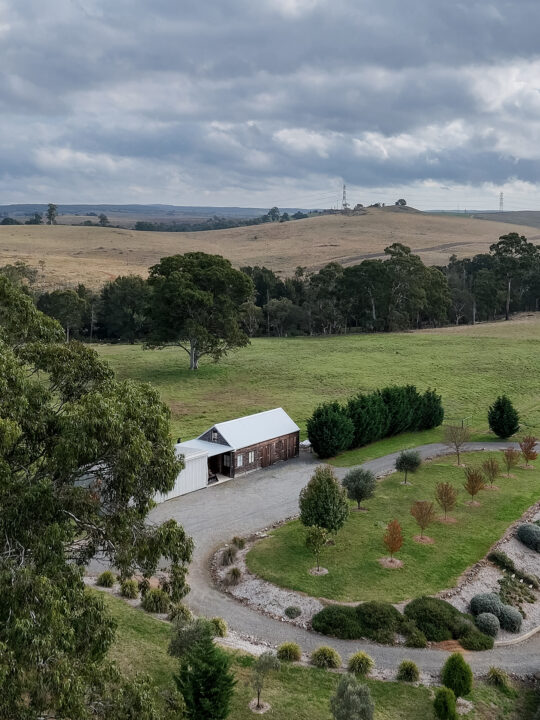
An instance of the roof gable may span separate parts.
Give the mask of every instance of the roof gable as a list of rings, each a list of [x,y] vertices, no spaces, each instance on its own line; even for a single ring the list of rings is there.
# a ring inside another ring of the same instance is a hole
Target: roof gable
[[[281,407],[244,417],[220,423],[213,426],[223,438],[230,447],[236,450],[270,440],[277,437],[299,431],[299,428]],[[207,435],[208,431],[202,435]]]

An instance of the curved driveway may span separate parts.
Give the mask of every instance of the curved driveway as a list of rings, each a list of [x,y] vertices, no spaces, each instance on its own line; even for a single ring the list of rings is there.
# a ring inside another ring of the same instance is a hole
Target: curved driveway
[[[209,570],[209,561],[214,552],[235,535],[248,535],[298,513],[298,495],[309,479],[317,462],[311,455],[277,465],[158,505],[150,514],[149,521],[161,522],[172,517],[178,521],[194,539],[195,551],[189,574],[191,590],[187,600],[194,613],[210,616],[220,616],[226,619],[230,628],[243,636],[269,643],[274,646],[286,641],[296,641],[306,653],[323,644],[330,644],[345,658],[360,648],[370,653],[379,669],[395,669],[404,657],[415,660],[424,672],[437,673],[448,655],[442,650],[384,646],[362,641],[347,641],[329,638],[262,614],[240,603],[214,586]],[[526,642],[479,653],[468,653],[468,660],[476,673],[484,672],[494,665],[520,675],[534,673],[540,670],[540,633]],[[362,466],[380,476],[392,472],[398,452],[367,462]],[[450,453],[446,446],[436,443],[417,447],[423,459]],[[500,449],[508,447],[510,442],[468,443],[465,450]],[[350,468],[335,468],[337,476],[342,478]]]

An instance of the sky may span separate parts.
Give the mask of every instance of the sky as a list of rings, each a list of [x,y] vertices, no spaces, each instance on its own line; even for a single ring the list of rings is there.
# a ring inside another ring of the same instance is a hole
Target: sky
[[[0,204],[32,202],[81,203],[165,203],[179,205],[332,207],[341,204],[342,186],[346,182],[349,203],[393,202],[402,197],[418,209],[498,209],[500,191],[504,193],[504,209],[540,209],[540,4],[535,0],[377,0],[46,0],[0,0]]]

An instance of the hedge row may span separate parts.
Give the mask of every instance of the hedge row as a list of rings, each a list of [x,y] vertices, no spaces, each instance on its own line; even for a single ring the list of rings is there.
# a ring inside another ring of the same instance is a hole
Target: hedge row
[[[318,632],[343,639],[357,639],[364,638],[385,644],[394,644],[396,632],[406,637],[406,644],[410,647],[425,647],[428,641],[437,642],[453,639],[458,639],[464,648],[470,650],[481,650],[493,648],[493,638],[483,632],[472,623],[471,619],[443,600],[429,597],[422,597],[411,601],[405,608],[403,615],[389,603],[375,601],[363,603],[355,607],[338,605],[327,606],[312,618],[312,628]]]
[[[443,421],[444,413],[440,396],[434,391],[429,389],[422,394],[412,385],[387,387],[369,394],[359,394],[349,399],[345,407],[337,402],[324,403],[317,408],[307,423],[308,437],[315,452],[321,458],[331,457],[345,450],[360,447],[380,439],[409,431],[426,430],[440,425]]]

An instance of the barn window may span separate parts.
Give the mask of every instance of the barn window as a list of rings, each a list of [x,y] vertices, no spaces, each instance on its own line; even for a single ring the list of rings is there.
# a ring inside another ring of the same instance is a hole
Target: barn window
[[[212,442],[217,442],[218,440],[218,434],[217,430],[213,429],[211,433],[211,438]]]
[[[236,466],[238,467],[242,467],[243,465],[243,456],[242,454],[238,454],[236,460]]]
[[[224,467],[230,467],[230,455],[226,454],[223,457],[223,463]]]
[[[248,460],[249,464],[252,464],[255,460],[255,453],[254,451],[250,451],[248,456]]]

